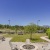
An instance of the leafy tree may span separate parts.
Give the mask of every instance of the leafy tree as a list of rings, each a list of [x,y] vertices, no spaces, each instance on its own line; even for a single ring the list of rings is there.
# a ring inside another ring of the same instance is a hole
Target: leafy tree
[[[29,33],[30,33],[30,39],[32,39],[32,33],[36,32],[37,28],[36,29],[36,25],[31,23],[30,25],[25,26],[25,31]]]
[[[3,28],[3,25],[0,24],[0,28]]]
[[[47,28],[46,35],[47,33],[49,40],[50,38],[50,27],[48,30]]]

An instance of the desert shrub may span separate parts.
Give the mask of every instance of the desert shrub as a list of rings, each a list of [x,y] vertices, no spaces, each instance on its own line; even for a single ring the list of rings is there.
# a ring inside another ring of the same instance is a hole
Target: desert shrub
[[[50,27],[48,30],[47,28],[46,35],[47,33],[49,40],[50,38]]]

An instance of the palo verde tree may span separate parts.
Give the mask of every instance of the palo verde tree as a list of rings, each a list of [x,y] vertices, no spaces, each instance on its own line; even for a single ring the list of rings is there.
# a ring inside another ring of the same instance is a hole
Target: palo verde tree
[[[30,33],[30,39],[32,39],[32,33],[36,32],[36,28],[37,29],[35,24],[30,23],[32,24],[25,26],[25,28],[24,28],[26,32]]]

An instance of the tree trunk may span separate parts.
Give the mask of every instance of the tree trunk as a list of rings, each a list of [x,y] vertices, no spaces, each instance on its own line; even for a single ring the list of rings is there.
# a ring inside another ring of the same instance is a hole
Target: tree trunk
[[[30,33],[30,39],[32,39],[32,33]]]

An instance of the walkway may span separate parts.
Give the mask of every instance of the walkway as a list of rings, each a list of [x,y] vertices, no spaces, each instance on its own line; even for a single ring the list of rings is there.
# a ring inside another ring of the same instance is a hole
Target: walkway
[[[46,39],[47,36],[43,36],[45,37],[40,37],[40,38],[49,42],[50,42],[50,41],[47,37]]]
[[[0,44],[0,50],[11,50],[11,46],[10,48],[9,41],[12,39],[10,38],[6,38],[4,42],[3,40]]]

